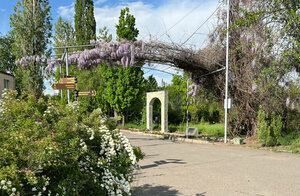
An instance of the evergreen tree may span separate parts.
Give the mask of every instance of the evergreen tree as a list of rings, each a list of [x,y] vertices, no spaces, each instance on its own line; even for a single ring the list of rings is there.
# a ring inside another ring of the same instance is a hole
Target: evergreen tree
[[[78,45],[90,44],[90,40],[96,40],[96,22],[94,16],[94,9],[93,0],[76,0],[75,7],[75,18],[74,16],[75,22],[75,29],[76,41]]]
[[[15,13],[11,15],[10,20],[10,24],[12,28],[12,34],[14,35],[15,43],[13,46],[13,52],[17,59],[26,56],[43,56],[49,54],[47,51],[47,46],[50,42],[52,24],[51,23],[49,0],[23,0],[22,2],[18,1],[14,9]],[[32,63],[24,68],[19,67],[16,73],[16,79],[22,82],[22,89],[34,95],[38,98],[41,95],[44,88],[43,84],[42,67],[44,67],[37,63]]]

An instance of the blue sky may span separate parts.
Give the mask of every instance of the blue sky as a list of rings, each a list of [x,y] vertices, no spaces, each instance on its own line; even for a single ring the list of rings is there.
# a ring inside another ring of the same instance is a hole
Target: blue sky
[[[126,6],[130,7],[130,12],[136,17],[136,25],[140,32],[138,38],[147,41],[155,39],[160,41],[167,42],[183,43],[210,15],[217,7],[219,3],[219,0],[119,0],[94,0],[94,12],[97,25],[97,31],[104,26],[108,27],[110,33],[115,37],[115,25],[117,24],[120,10]],[[67,20],[73,23],[74,9],[75,0],[50,0],[51,11],[52,15],[52,23],[54,24],[61,15],[64,20]],[[16,0],[1,0],[0,9],[0,31],[1,35],[5,35],[10,28],[9,19],[17,2]],[[185,45],[187,47],[200,48],[204,46],[207,35],[212,28],[212,25],[216,19],[214,16],[210,21],[203,26]],[[144,69],[146,79],[151,73],[155,76],[159,84],[161,83],[162,79],[169,84],[173,76],[168,74]],[[162,69],[173,73],[177,73],[177,71],[164,65],[154,65],[156,69]],[[46,93],[54,94],[47,82],[46,85]]]

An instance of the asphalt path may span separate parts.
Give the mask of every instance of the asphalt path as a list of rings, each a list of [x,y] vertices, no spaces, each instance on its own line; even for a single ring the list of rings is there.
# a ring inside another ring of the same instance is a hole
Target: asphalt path
[[[141,169],[137,170],[135,176],[135,180],[132,184],[135,196],[173,196],[182,195],[187,196],[191,195],[200,196],[300,196],[300,154],[278,153],[262,150],[252,149],[244,147],[229,145],[197,144],[174,142],[136,134],[124,133],[129,139],[133,145],[140,146],[146,156],[140,163]]]

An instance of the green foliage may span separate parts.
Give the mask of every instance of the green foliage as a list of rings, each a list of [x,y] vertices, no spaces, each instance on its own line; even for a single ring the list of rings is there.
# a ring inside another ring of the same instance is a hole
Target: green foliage
[[[261,106],[258,113],[258,128],[257,133],[259,142],[263,144],[263,145],[270,146],[278,145],[282,134],[282,121],[281,117],[277,115],[273,112],[271,114],[270,119],[267,118],[264,111],[263,110]]]
[[[131,41],[135,41],[139,33],[139,31],[136,27],[135,29],[135,18],[133,15],[129,14],[129,8],[127,7],[123,9],[121,9],[121,10],[119,18],[119,24],[116,25],[116,33],[119,39],[126,39]]]
[[[104,28],[99,28],[99,36],[97,38],[98,41],[110,42],[112,39],[112,34],[108,34],[108,30],[106,26],[102,27]]]
[[[119,131],[109,131],[105,125],[106,119],[100,110],[96,110],[90,115],[85,116],[79,113],[79,107],[78,103],[74,102],[66,106],[62,105],[55,101],[42,98],[38,99],[30,95],[23,94],[22,97],[16,98],[17,93],[9,90],[6,90],[0,102],[0,196],[15,195],[47,195],[51,194],[76,196],[77,195],[129,195],[133,172],[138,160],[143,159],[143,154],[139,148],[132,147],[127,139]]]
[[[12,32],[15,41],[12,49],[13,53],[18,59],[25,56],[32,56],[36,55],[41,56],[49,56],[49,50],[47,53],[47,46],[50,42],[52,24],[51,23],[49,0],[44,0],[36,1],[30,0],[28,1],[22,1],[22,3],[18,1],[14,9],[15,13],[10,16],[10,24],[12,28]],[[46,65],[34,63],[32,63],[24,68],[20,67],[16,74],[17,81],[22,83],[20,86],[23,91],[27,91],[32,94],[36,97],[40,97],[42,93],[44,88],[43,83],[42,68]]]
[[[94,9],[93,0],[76,0],[75,5],[75,14],[74,18],[75,22],[75,29],[76,41],[78,45],[81,45],[90,44],[90,40],[96,40],[96,22],[94,16]]]
[[[16,59],[14,54],[12,53],[12,49],[14,41],[14,39],[11,33],[9,32],[4,36],[0,36],[0,71],[2,71],[12,73],[16,70],[15,59]]]
[[[64,21],[60,16],[58,20],[55,24],[55,34],[53,38],[54,42],[54,47],[69,46],[74,45],[76,42],[75,37],[75,33],[71,23],[67,21]],[[56,54],[62,54],[65,52],[64,49],[56,49],[54,50]],[[69,49],[69,52],[72,52],[72,49]],[[60,58],[60,56],[57,56],[57,58]]]

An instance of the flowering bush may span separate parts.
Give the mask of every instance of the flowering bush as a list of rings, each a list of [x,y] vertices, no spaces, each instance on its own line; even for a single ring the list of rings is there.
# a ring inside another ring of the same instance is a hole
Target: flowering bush
[[[13,195],[86,195],[131,195],[130,185],[133,171],[137,166],[138,160],[143,157],[140,149],[136,147],[132,147],[127,138],[123,136],[118,130],[109,131],[106,127],[106,118],[101,115],[101,111],[97,110],[92,113],[89,117],[83,117],[78,111],[78,103],[74,102],[66,106],[61,105],[54,101],[41,99],[37,100],[30,95],[17,99],[15,91],[5,90],[3,95],[3,99],[0,100],[0,196]]]

